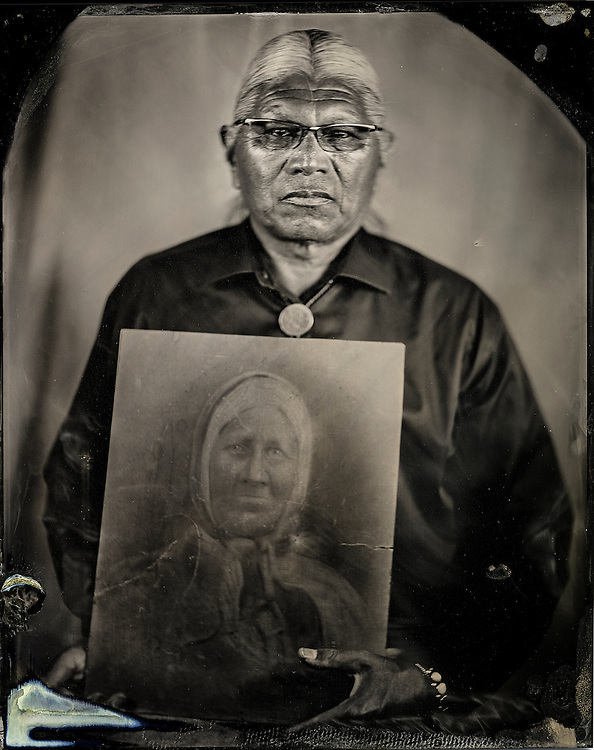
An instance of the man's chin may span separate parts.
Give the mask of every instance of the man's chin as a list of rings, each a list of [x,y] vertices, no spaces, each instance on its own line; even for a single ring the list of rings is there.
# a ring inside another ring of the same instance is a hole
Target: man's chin
[[[336,225],[326,219],[312,219],[311,218],[289,223],[288,222],[271,228],[273,234],[279,239],[287,242],[303,244],[317,243],[318,244],[328,244],[339,240],[342,235],[346,234],[347,229],[339,225]]]

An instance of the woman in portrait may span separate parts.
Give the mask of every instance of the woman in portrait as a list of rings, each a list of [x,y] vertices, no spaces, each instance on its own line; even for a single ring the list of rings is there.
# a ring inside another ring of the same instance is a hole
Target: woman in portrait
[[[312,425],[304,399],[292,384],[277,375],[256,372],[241,375],[227,382],[209,399],[197,423],[192,453],[188,511],[149,521],[163,526],[162,542],[154,552],[144,553],[108,572],[96,593],[96,606],[113,630],[113,648],[105,657],[112,675],[110,689],[123,690],[142,709],[171,715],[263,721],[293,721],[310,716],[348,695],[349,677],[317,672],[299,662],[299,647],[362,648],[365,636],[365,605],[356,591],[328,562],[332,544],[305,524],[313,445]]]

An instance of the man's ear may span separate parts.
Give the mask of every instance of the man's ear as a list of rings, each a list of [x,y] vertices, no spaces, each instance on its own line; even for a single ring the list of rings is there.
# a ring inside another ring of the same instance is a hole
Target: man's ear
[[[386,166],[387,159],[394,150],[396,136],[391,131],[383,130],[379,132],[380,150],[380,166]]]
[[[235,154],[235,144],[236,132],[232,132],[235,130],[232,126],[223,125],[220,130],[220,134],[226,153],[226,158],[231,168],[232,174],[232,179],[234,187],[238,189],[240,188],[236,167]]]
[[[234,155],[235,135],[232,131],[231,126],[223,125],[220,130],[220,134],[226,153],[226,157],[228,162],[234,167]]]

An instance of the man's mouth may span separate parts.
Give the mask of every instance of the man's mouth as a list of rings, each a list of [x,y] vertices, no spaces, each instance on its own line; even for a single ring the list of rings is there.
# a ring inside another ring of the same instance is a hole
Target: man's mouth
[[[282,201],[295,205],[311,207],[321,205],[329,202],[333,200],[332,196],[324,191],[308,190],[296,190],[288,193],[283,197]]]

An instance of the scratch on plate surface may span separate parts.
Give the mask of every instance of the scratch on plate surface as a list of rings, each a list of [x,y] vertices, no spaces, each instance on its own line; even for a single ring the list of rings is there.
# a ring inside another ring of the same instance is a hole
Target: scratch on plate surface
[[[341,542],[339,546],[358,547],[365,547],[369,549],[376,550],[393,550],[393,545],[387,546],[380,545],[378,546],[371,545],[361,542],[357,542],[351,543]]]

